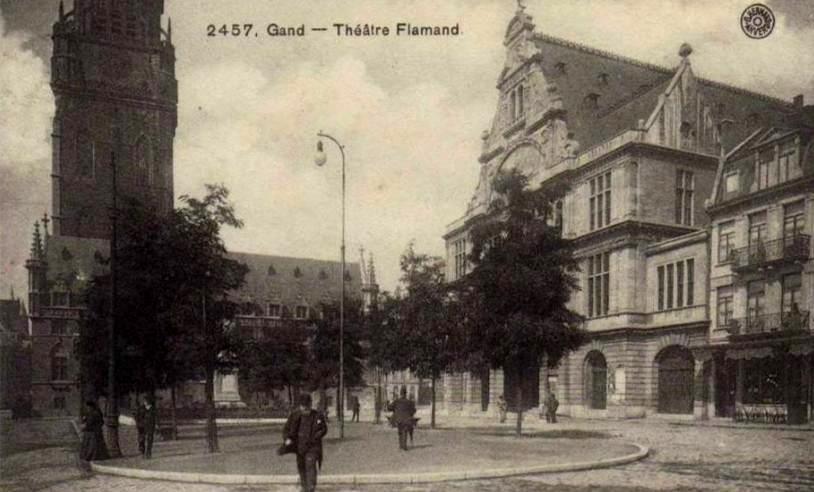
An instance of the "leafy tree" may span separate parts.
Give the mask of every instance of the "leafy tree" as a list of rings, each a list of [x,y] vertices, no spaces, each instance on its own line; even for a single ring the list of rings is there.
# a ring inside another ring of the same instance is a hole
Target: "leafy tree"
[[[286,328],[275,330],[274,337],[259,339],[250,338],[246,340],[240,353],[239,368],[240,388],[250,394],[256,394],[261,392],[270,393],[274,390],[287,389],[289,404],[293,402],[293,388],[302,384],[305,378],[305,372],[307,365],[307,332],[300,326],[293,326],[293,320],[286,320]]]
[[[335,387],[337,391],[336,405],[337,417],[341,419],[344,412],[344,395],[339,395],[339,363],[340,311],[338,302],[322,305],[322,317],[312,320],[315,327],[310,342],[310,359],[308,367],[308,373],[311,386],[319,391],[322,404],[326,402],[325,390],[329,387]],[[344,370],[343,375],[345,388],[358,386],[364,383],[363,379],[365,351],[362,344],[363,338],[363,326],[361,302],[357,300],[345,300],[343,351]]]
[[[364,320],[365,332],[364,338],[367,345],[367,364],[376,371],[376,382],[375,409],[376,423],[380,423],[380,417],[384,404],[385,397],[381,385],[381,375],[389,373],[407,367],[406,358],[406,351],[399,349],[401,342],[398,326],[399,320],[398,312],[400,304],[400,299],[385,291],[380,293],[378,301],[371,309]]]
[[[145,391],[154,393],[157,388],[171,387],[193,374],[204,374],[206,379],[207,418],[207,439],[210,451],[217,451],[217,429],[215,425],[214,390],[214,371],[227,372],[236,366],[237,335],[229,326],[235,312],[235,305],[227,299],[227,293],[241,285],[248,270],[246,266],[226,257],[226,251],[220,236],[221,226],[238,227],[242,225],[228,199],[228,190],[221,185],[206,185],[207,193],[203,200],[182,196],[184,206],[167,214],[160,214],[132,203],[122,208],[115,266],[117,293],[115,303],[117,379],[117,390],[121,395],[128,391]],[[83,375],[99,394],[105,383],[107,373],[104,369],[108,344],[111,280],[109,275],[95,278],[86,293],[88,312],[77,346]]]
[[[409,368],[418,378],[429,378],[431,382],[431,427],[435,428],[436,404],[436,382],[443,372],[460,364],[462,357],[461,345],[462,337],[460,319],[458,315],[458,305],[451,296],[444,280],[444,263],[441,258],[415,252],[411,242],[400,260],[402,275],[401,280],[407,292],[399,304],[399,317],[396,331],[399,337],[390,346],[391,355],[398,366],[394,369]]]
[[[473,358],[521,375],[523,368],[538,364],[545,358],[550,366],[554,366],[568,353],[584,343],[587,337],[581,327],[582,316],[566,307],[577,287],[578,262],[573,256],[572,242],[561,236],[559,228],[549,224],[554,196],[544,189],[528,190],[527,179],[516,171],[496,176],[493,187],[500,197],[490,204],[490,215],[472,230],[471,236],[473,247],[469,257],[474,269],[456,284],[456,289],[464,311],[468,334],[468,351]],[[514,397],[518,411],[516,431],[521,434],[523,403],[522,384],[518,384]]]

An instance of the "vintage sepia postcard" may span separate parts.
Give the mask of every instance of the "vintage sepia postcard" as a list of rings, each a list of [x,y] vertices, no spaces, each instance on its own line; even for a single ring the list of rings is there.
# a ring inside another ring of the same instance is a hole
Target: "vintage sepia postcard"
[[[814,483],[814,167],[814,1],[802,0],[221,0],[0,0],[0,487],[4,490],[354,490],[365,491],[812,490]]]

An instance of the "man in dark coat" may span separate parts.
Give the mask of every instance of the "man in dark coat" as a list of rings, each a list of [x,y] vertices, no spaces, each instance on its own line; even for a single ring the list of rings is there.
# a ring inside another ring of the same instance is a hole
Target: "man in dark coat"
[[[299,401],[299,408],[291,413],[283,429],[283,435],[286,446],[293,446],[296,452],[297,464],[301,487],[304,492],[312,492],[316,489],[317,475],[317,466],[321,468],[322,458],[322,438],[327,434],[327,426],[324,416],[311,408],[312,402],[310,394],[301,394]]]
[[[406,388],[401,388],[400,397],[390,404],[388,409],[393,412],[393,423],[398,427],[399,443],[400,450],[407,450],[407,437],[410,433],[414,424],[413,416],[416,412],[415,404],[410,400],[406,398]]]
[[[135,419],[138,435],[139,450],[143,457],[147,459],[151,459],[151,454],[156,425],[156,410],[150,398],[143,399],[136,412]]]
[[[550,423],[557,423],[556,414],[558,407],[559,403],[557,399],[555,394],[551,391],[545,405],[546,407],[546,421]]]

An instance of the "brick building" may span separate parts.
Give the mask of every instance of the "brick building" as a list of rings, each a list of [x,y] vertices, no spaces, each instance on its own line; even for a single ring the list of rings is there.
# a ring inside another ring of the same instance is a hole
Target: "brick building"
[[[485,216],[492,198],[491,181],[498,172],[515,168],[524,173],[533,186],[567,188],[564,198],[556,204],[556,221],[566,237],[574,240],[582,272],[578,275],[581,288],[572,298],[572,309],[584,315],[591,342],[565,358],[553,372],[531,366],[520,380],[513,380],[498,369],[478,374],[448,375],[445,379],[445,402],[449,410],[475,414],[492,411],[491,402],[503,392],[512,407],[513,386],[524,384],[525,408],[537,406],[552,383],[560,401],[560,411],[575,416],[643,416],[656,413],[708,415],[709,369],[705,354],[710,335],[709,282],[709,217],[703,205],[713,194],[721,156],[763,126],[784,126],[802,107],[802,99],[787,101],[697,77],[691,67],[692,47],[681,45],[674,69],[652,65],[535,32],[532,20],[520,7],[505,32],[506,63],[497,80],[498,103],[491,128],[483,133],[479,183],[464,215],[449,225],[445,234],[450,281],[467,274],[470,228]]]
[[[81,313],[78,296],[91,276],[103,272],[111,235],[110,211],[113,201],[113,162],[116,167],[116,187],[119,204],[130,198],[168,212],[173,207],[173,141],[176,127],[177,85],[174,74],[175,57],[170,24],[162,28],[163,0],[128,2],[74,0],[72,11],[66,11],[61,2],[52,35],[51,84],[56,104],[52,135],[52,219],[43,219],[43,236],[36,227],[30,257],[26,264],[29,274],[29,316],[32,351],[32,404],[35,412],[46,416],[79,412],[80,403],[78,367],[72,352]],[[53,222],[50,235],[48,224]]]

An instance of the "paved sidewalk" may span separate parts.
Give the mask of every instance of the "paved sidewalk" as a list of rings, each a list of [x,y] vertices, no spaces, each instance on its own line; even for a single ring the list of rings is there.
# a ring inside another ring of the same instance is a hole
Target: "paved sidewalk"
[[[615,438],[606,433],[558,427],[527,432],[517,438],[511,426],[494,426],[464,429],[446,427],[438,429],[418,428],[415,433],[415,440],[407,453],[398,449],[396,430],[382,425],[346,423],[344,440],[339,440],[334,426],[325,441],[325,460],[321,472],[326,481],[357,483],[434,481],[478,477],[491,477],[533,472],[579,469],[616,464],[642,458],[647,451]],[[133,430],[125,428],[121,434],[125,458],[98,463],[100,470],[116,473],[127,473],[125,469],[139,469],[126,476],[135,476],[221,483],[239,483],[247,481],[283,482],[296,480],[296,468],[293,455],[277,456],[275,452],[281,441],[281,426],[262,425],[219,429],[220,454],[206,453],[203,426],[183,428],[180,441],[156,443],[151,461],[137,455]]]

